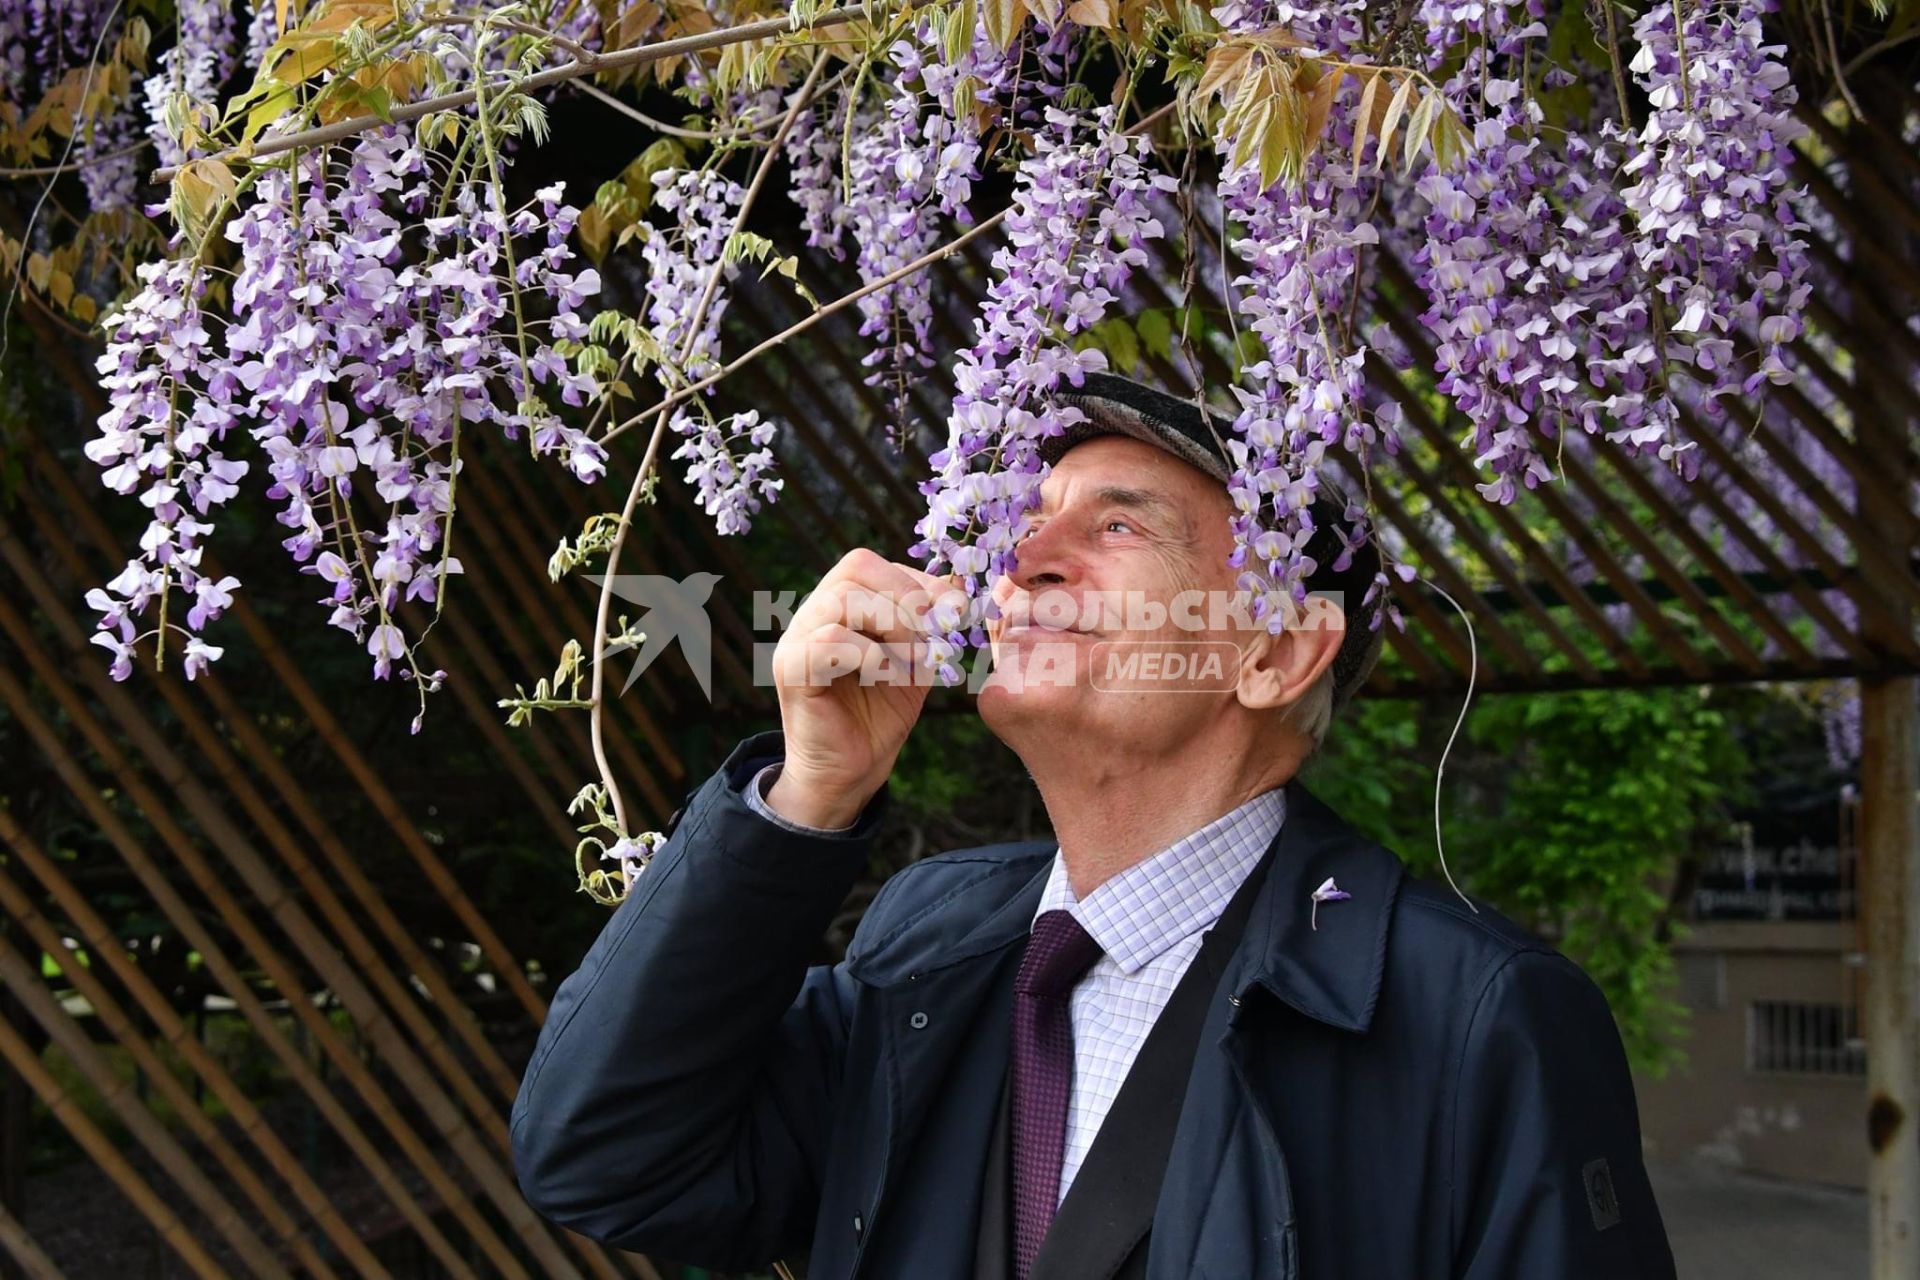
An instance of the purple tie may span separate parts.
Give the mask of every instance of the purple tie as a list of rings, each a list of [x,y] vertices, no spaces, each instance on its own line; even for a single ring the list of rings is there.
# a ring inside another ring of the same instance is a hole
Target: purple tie
[[[1011,1134],[1015,1261],[1014,1280],[1026,1280],[1058,1206],[1073,1063],[1069,1000],[1073,987],[1102,954],[1102,949],[1067,910],[1050,910],[1036,920],[1016,978],[1011,1073],[1012,1113]]]

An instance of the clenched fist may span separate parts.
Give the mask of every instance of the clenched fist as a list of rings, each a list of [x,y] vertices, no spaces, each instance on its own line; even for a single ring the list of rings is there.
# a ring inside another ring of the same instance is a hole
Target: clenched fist
[[[775,811],[796,823],[828,829],[851,825],[887,779],[920,713],[936,675],[921,662],[921,643],[929,630],[927,617],[941,596],[965,597],[947,581],[864,548],[849,551],[806,598],[774,650],[772,666],[781,712],[787,757],[766,800]]]

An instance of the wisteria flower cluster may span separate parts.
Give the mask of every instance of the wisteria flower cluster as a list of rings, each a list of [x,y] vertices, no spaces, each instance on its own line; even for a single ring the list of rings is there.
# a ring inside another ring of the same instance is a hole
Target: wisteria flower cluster
[[[109,0],[0,0],[0,95],[24,114],[48,91],[73,72],[97,92],[104,89],[104,68],[127,26],[124,7]],[[132,92],[111,99],[102,111],[62,121],[61,134],[76,123],[69,159],[80,166],[80,178],[91,209],[102,212],[130,209],[135,198],[139,160],[131,146],[142,130]],[[136,71],[130,77],[136,89],[140,78]]]
[[[147,78],[144,86],[149,122],[148,130],[162,164],[178,164],[189,158],[167,126],[167,99],[177,96],[187,104],[217,101],[220,89],[234,69],[236,62],[234,16],[230,0],[177,0],[177,40],[160,55],[158,70]],[[268,2],[258,6],[262,29],[270,29],[278,5]]]
[[[1778,46],[1764,43],[1762,0],[1699,0],[1685,5],[1652,5],[1633,25],[1639,49],[1629,66],[1653,108],[1643,128],[1624,150],[1621,196],[1634,221],[1637,263],[1670,314],[1668,357],[1689,361],[1706,388],[1700,408],[1712,420],[1726,414],[1726,399],[1790,380],[1782,349],[1801,334],[1800,314],[1807,298],[1806,248],[1786,168],[1789,145],[1807,131],[1790,113],[1796,96]],[[1741,350],[1757,340],[1759,357],[1751,372],[1742,374]]]
[[[838,209],[856,247],[856,268],[866,285],[894,277],[939,243],[943,216],[964,227],[973,220],[968,207],[973,182],[980,177],[981,117],[1005,96],[1017,73],[1013,62],[980,30],[960,58],[949,60],[933,47],[934,27],[923,21],[914,38],[897,41],[891,50],[895,88],[855,139],[848,158],[848,198]],[[934,364],[932,277],[922,272],[903,277],[861,300],[862,336],[881,339],[862,361],[874,370],[868,384],[890,386],[888,437],[897,449],[910,411],[909,381]]]
[[[1327,449],[1337,444],[1364,456],[1378,438],[1382,415],[1368,404],[1363,375],[1367,347],[1340,322],[1355,291],[1364,288],[1362,254],[1380,238],[1366,211],[1376,182],[1346,163],[1344,149],[1315,152],[1299,185],[1266,182],[1256,156],[1238,164],[1225,160],[1219,191],[1225,210],[1243,230],[1230,246],[1243,268],[1234,282],[1242,322],[1260,341],[1262,354],[1245,366],[1235,393],[1241,405],[1226,445],[1235,468],[1229,482],[1237,587],[1250,596],[1254,616],[1277,632],[1306,593],[1305,581],[1317,566],[1305,549],[1315,530],[1313,510]],[[1215,16],[1232,30],[1256,30],[1277,20],[1292,20],[1303,35],[1330,52],[1344,53],[1356,44],[1360,30],[1358,5],[1330,5],[1309,13],[1288,7],[1238,4],[1216,9]],[[1366,535],[1363,511],[1343,511],[1342,541],[1351,549]],[[1231,155],[1233,139],[1222,139],[1222,155]]]
[[[648,267],[646,319],[661,356],[656,375],[663,389],[671,392],[705,377],[717,369],[722,320],[727,306],[726,278],[732,268],[724,258],[746,192],[738,183],[710,169],[665,170],[655,176],[654,206],[672,215],[672,222],[654,228],[643,244],[642,255]],[[669,426],[684,439],[671,457],[687,460],[686,478],[694,485],[700,505],[724,535],[744,532],[764,502],[773,502],[784,482],[770,474],[775,463],[769,446],[776,428],[752,410],[716,420],[702,400],[675,408]]]
[[[1068,334],[1083,332],[1104,317],[1125,288],[1132,272],[1149,261],[1145,245],[1165,233],[1150,207],[1150,195],[1176,185],[1169,175],[1153,170],[1147,140],[1119,132],[1112,107],[1096,109],[1087,119],[1048,106],[1045,132],[1019,171],[1004,246],[994,253],[991,284],[975,342],[958,356],[949,444],[930,458],[937,474],[920,486],[930,503],[911,554],[928,559],[930,572],[956,574],[967,595],[980,600],[1014,564],[1014,547],[1036,505],[1043,469],[1038,444],[1082,420],[1082,411],[1053,401],[1060,384],[1079,385],[1087,373],[1106,368],[1106,358],[1096,347],[1075,352],[1053,341],[1055,324]],[[963,645],[984,643],[980,627],[934,639],[930,658],[948,683],[961,678],[952,658]]]
[[[159,602],[154,628],[187,632],[189,672],[218,654],[197,637],[231,600],[232,578],[213,579],[198,568],[210,509],[232,497],[249,465],[220,451],[238,425],[258,448],[290,556],[325,586],[329,622],[362,642],[380,679],[404,661],[406,675],[437,683],[413,668],[399,610],[409,600],[437,606],[448,576],[461,571],[448,546],[461,433],[480,425],[528,442],[534,454],[556,453],[583,480],[600,475],[605,455],[543,402],[541,388],[576,406],[599,393],[594,378],[571,370],[557,347],[585,335],[579,308],[600,289],[597,271],[573,272],[568,237],[576,215],[556,183],[518,211],[499,211],[476,183],[436,190],[428,159],[407,127],[389,126],[360,135],[345,153],[319,148],[259,178],[255,200],[224,232],[241,251],[227,323],[212,326],[198,303],[206,282],[191,256],[143,270],[144,289],[106,321],[111,343],[100,364],[111,405],[88,452],[116,491],[137,493],[154,514],[137,559],[92,600],[115,644],[116,674],[124,678],[137,619]],[[195,602],[191,611],[169,617],[165,602],[177,591]],[[418,249],[410,261],[403,244],[417,227]],[[548,318],[519,320],[537,300]]]
[[[1580,416],[1585,379],[1568,329],[1571,319],[1546,258],[1555,217],[1549,195],[1561,173],[1541,140],[1542,108],[1512,76],[1529,42],[1545,40],[1546,28],[1537,22],[1514,26],[1508,6],[1493,3],[1459,15],[1458,31],[1483,37],[1470,49],[1450,87],[1467,100],[1472,126],[1471,145],[1461,164],[1451,170],[1432,169],[1413,184],[1426,213],[1412,262],[1431,305],[1418,318],[1434,339],[1437,386],[1473,425],[1474,462],[1493,476],[1479,486],[1482,496],[1500,503],[1552,477],[1542,447]]]

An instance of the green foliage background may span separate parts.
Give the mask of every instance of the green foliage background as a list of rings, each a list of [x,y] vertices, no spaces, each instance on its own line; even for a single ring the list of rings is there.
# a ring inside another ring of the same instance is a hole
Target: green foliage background
[[[1670,943],[1686,860],[1722,832],[1747,783],[1748,764],[1737,729],[1748,695],[1716,696],[1708,690],[1680,688],[1491,697],[1474,705],[1444,779],[1440,810],[1448,864],[1461,888],[1547,938],[1586,969],[1607,994],[1635,1066],[1660,1072],[1678,1059],[1684,1012],[1673,998]],[[1408,702],[1363,702],[1331,733],[1326,751],[1308,767],[1307,784],[1354,823],[1401,854],[1418,874],[1442,874],[1434,832],[1434,768],[1447,725]]]

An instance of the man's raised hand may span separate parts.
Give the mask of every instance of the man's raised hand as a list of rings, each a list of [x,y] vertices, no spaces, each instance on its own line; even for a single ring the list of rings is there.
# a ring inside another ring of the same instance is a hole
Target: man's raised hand
[[[778,814],[803,825],[832,829],[851,825],[887,779],[937,677],[921,661],[928,614],[942,594],[962,595],[945,580],[859,547],[843,556],[801,605],[775,649],[771,663],[781,710],[787,757],[766,800]]]

